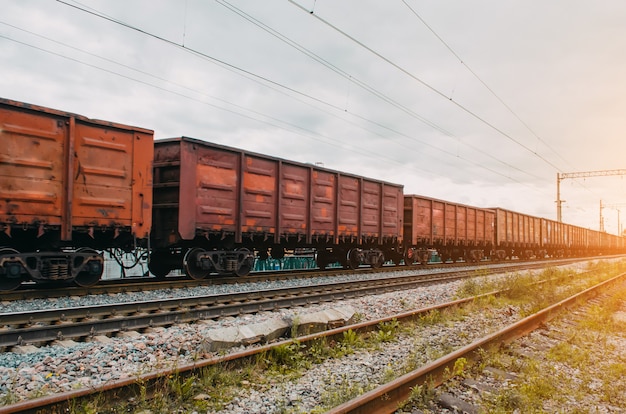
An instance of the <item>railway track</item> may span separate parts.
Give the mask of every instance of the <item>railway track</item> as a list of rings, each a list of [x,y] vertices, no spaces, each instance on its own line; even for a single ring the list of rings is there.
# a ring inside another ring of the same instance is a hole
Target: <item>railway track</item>
[[[10,349],[15,346],[42,345],[55,341],[74,339],[86,339],[128,331],[139,331],[144,329],[225,317],[327,302],[414,288],[421,284],[442,282],[476,276],[476,269],[460,271],[452,271],[404,276],[378,278],[344,282],[333,282],[312,286],[301,286],[248,292],[169,298],[146,301],[43,310],[0,314],[0,342],[0,349]],[[542,263],[517,265],[506,270],[520,271],[546,266]],[[502,271],[502,268],[482,269],[481,275]]]
[[[222,357],[218,357],[171,369],[139,376],[135,378],[110,384],[98,390],[78,390],[68,393],[52,396],[37,400],[23,402],[16,405],[0,408],[0,413],[17,412],[28,412],[42,406],[52,406],[73,397],[90,394],[96,391],[103,392],[110,390],[119,396],[130,395],[137,391],[137,380],[144,387],[153,381],[173,375],[182,376],[195,372],[205,367],[219,363],[236,360],[243,358],[249,358],[272,349],[272,347],[292,343],[292,341],[287,341],[274,345],[268,345]],[[470,298],[418,311],[413,311],[374,321],[366,322],[348,327],[339,328],[318,334],[298,338],[298,344],[304,344],[311,343],[322,338],[331,340],[340,338],[348,329],[356,331],[368,331],[377,329],[380,324],[394,320],[418,319],[424,315],[436,309],[442,309],[449,306],[458,306],[476,299]],[[507,340],[508,336],[494,335],[495,341],[502,341]],[[446,370],[440,363],[433,365],[441,369]],[[122,392],[117,388],[121,386],[129,388]],[[369,407],[362,411],[354,412],[371,412]]]
[[[393,413],[401,405],[409,399],[414,389],[421,386],[437,387],[451,378],[457,370],[456,364],[460,361],[479,361],[487,351],[504,347],[536,330],[543,328],[552,320],[565,312],[593,299],[607,290],[619,286],[623,287],[626,282],[626,274],[621,274],[617,276],[563,300],[502,329],[473,342],[432,362],[356,398],[329,410],[327,414],[368,413]],[[443,406],[457,410],[461,407],[461,412],[478,412],[478,409],[454,395],[447,394],[438,401]],[[487,369],[502,379],[515,377],[511,374],[495,369]],[[478,389],[487,387],[474,380],[465,382]]]
[[[525,262],[519,261],[466,263],[462,262],[442,264],[400,266],[384,266],[378,269],[363,267],[355,270],[338,268],[321,271],[316,269],[259,272],[242,278],[232,277],[217,277],[200,280],[192,280],[182,277],[174,276],[168,277],[164,280],[156,280],[155,278],[135,277],[102,280],[96,285],[90,287],[68,286],[62,286],[46,284],[25,284],[15,291],[5,292],[0,293],[0,300],[4,302],[67,297],[149,291],[165,289],[188,289],[200,286],[230,284],[241,284],[254,283],[271,280],[275,281],[301,279],[329,276],[354,274],[387,273],[408,270],[413,270],[417,272],[440,271],[451,271],[455,269],[468,267],[477,268],[485,268],[512,269],[525,265],[554,266],[563,265],[580,261],[593,260],[594,258],[568,258]],[[600,259],[612,258],[604,256],[595,258]]]
[[[622,348],[609,345],[620,338],[612,334],[610,326],[617,332],[624,330],[625,317],[626,302],[623,301],[625,284],[621,283],[617,290],[612,289],[602,292],[569,311],[563,312],[558,318],[491,354],[486,354],[480,364],[485,369],[468,369],[462,376],[451,378],[436,391],[432,403],[445,408],[457,407],[468,413],[501,411],[504,407],[511,412],[520,406],[530,411],[560,411],[566,404],[571,412],[587,412],[582,400],[589,398],[585,405],[593,407],[591,412],[622,411],[626,404],[623,392],[624,378],[620,370],[612,371],[613,367],[623,367]],[[602,383],[599,401],[590,403],[591,397],[586,381],[590,378]],[[548,389],[554,399],[545,403],[539,397]],[[621,301],[622,305],[615,311],[614,301]],[[409,404],[404,411],[412,411],[413,407]],[[528,384],[522,390],[519,384]],[[583,394],[584,398],[571,397]]]

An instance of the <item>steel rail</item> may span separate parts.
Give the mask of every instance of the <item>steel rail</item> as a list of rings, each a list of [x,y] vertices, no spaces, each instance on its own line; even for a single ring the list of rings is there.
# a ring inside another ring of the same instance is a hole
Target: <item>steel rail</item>
[[[212,306],[226,304],[232,302],[247,302],[265,297],[276,296],[286,296],[298,294],[301,289],[304,293],[304,288],[293,287],[244,292],[193,296],[158,300],[112,304],[77,307],[6,313],[0,313],[0,326],[11,327],[36,324],[88,319],[93,319],[143,313],[161,312],[166,309],[185,308],[193,308],[199,306]],[[549,262],[534,262],[501,267],[474,268],[463,271],[450,269],[445,272],[440,272],[402,276],[383,277],[369,280],[376,281],[388,281],[392,282],[401,281],[412,282],[416,280],[429,280],[438,281],[451,275],[459,275],[458,277],[465,275],[473,275],[479,269],[484,275],[507,271],[519,271],[545,267]],[[309,287],[312,291],[317,288],[320,290],[333,288],[337,290],[344,290],[345,285],[356,285],[358,281],[350,282],[331,282]]]
[[[152,277],[130,277],[115,279],[105,279],[90,287],[70,286],[61,286],[50,283],[30,284],[25,284],[15,291],[0,292],[0,300],[7,301],[58,298],[62,297],[134,292],[149,291],[163,289],[175,289],[209,285],[245,284],[271,280],[277,281],[298,278],[310,278],[322,275],[319,269],[304,269],[297,271],[270,271],[253,274],[242,278],[234,277],[210,277],[199,280],[190,279],[182,275],[166,277],[163,281]],[[330,275],[346,271],[342,269],[330,269],[325,271],[323,275]]]
[[[475,276],[475,270],[469,271],[438,274],[391,277],[347,282],[327,283],[322,285],[261,290],[260,291],[166,299],[150,301],[88,306],[89,307],[53,309],[9,314],[0,314],[0,322],[5,328],[0,330],[0,348],[9,348],[17,345],[41,343],[72,338],[91,337],[132,330],[138,330],[159,326],[164,326],[239,315],[346,299],[413,288],[421,284],[440,282]]]
[[[327,414],[373,414],[392,413],[396,411],[399,403],[407,401],[414,387],[427,383],[432,386],[441,385],[454,369],[455,362],[460,358],[475,361],[480,358],[481,351],[505,345],[530,333],[554,318],[560,313],[576,305],[580,301],[595,296],[601,291],[626,280],[626,272],[559,302],[494,333],[486,336],[474,342],[394,380],[328,411]]]
[[[89,397],[99,393],[104,395],[105,399],[114,398],[124,398],[139,395],[139,386],[149,389],[161,379],[176,375],[183,377],[198,372],[202,369],[213,365],[222,364],[233,361],[241,361],[270,351],[276,347],[297,343],[301,345],[305,345],[321,339],[339,340],[343,334],[349,330],[362,333],[375,330],[383,323],[395,320],[416,320],[432,311],[441,310],[471,302],[483,297],[498,294],[498,292],[492,292],[480,295],[402,313],[374,320],[336,328],[321,332],[251,348],[225,355],[201,360],[194,362],[135,376],[126,379],[113,381],[98,387],[89,387],[23,401],[13,404],[0,407],[0,414],[56,412],[65,412],[68,408],[71,401]]]
[[[9,292],[0,292],[0,300],[5,301],[57,298],[63,297],[148,291],[163,289],[191,288],[196,286],[230,284],[244,284],[265,281],[276,281],[297,279],[301,278],[306,279],[323,276],[332,276],[338,274],[391,272],[415,269],[448,269],[452,272],[455,267],[466,266],[474,266],[479,269],[483,266],[510,267],[518,266],[528,262],[513,260],[513,261],[468,263],[463,262],[442,264],[399,266],[384,266],[378,269],[373,269],[365,267],[354,270],[346,269],[327,269],[323,271],[316,269],[306,269],[275,272],[271,271],[255,273],[243,278],[231,277],[212,277],[200,280],[194,280],[179,276],[169,277],[162,281],[144,277],[103,280],[91,287],[83,287],[73,286],[61,287],[48,284],[41,284],[29,289],[29,285],[25,285],[20,289]],[[605,259],[619,256],[604,256],[600,257],[576,258],[543,260],[538,262],[545,264],[560,265],[576,262],[592,260],[600,258]],[[529,263],[536,263],[539,261],[532,261]]]
[[[449,272],[434,274],[392,277],[354,282],[341,282],[305,287],[296,287],[227,294],[166,299],[152,301],[99,305],[77,308],[67,308],[5,314],[0,314],[0,344],[0,349],[9,350],[14,346],[30,344],[43,344],[58,340],[82,338],[91,338],[102,335],[111,335],[126,331],[139,331],[149,328],[214,319],[227,316],[233,316],[346,299],[413,288],[421,284],[436,283],[475,276],[475,270],[467,270],[462,272]],[[524,269],[533,268],[537,266],[525,264]],[[487,272],[496,272],[495,268]]]
[[[296,343],[305,345],[321,339],[338,340],[349,330],[357,332],[367,332],[375,330],[383,323],[395,320],[404,321],[417,320],[430,312],[458,306],[486,297],[503,293],[498,291],[483,294],[450,302],[410,311],[378,319],[336,328],[321,332],[251,348],[226,355],[200,360],[192,363],[139,375],[127,379],[113,381],[98,387],[89,387],[23,401],[0,408],[0,414],[55,412],[65,412],[73,401],[91,397],[96,394],[100,394],[107,400],[111,398],[124,398],[139,395],[139,386],[150,390],[159,380],[175,375],[183,377],[194,374],[209,366],[235,361],[241,361],[271,351],[272,348]]]
[[[160,326],[164,326],[239,315],[352,298],[414,288],[421,284],[440,282],[475,276],[476,269],[468,270],[406,276],[400,276],[345,282],[332,282],[314,286],[281,288],[246,292],[187,297],[138,302],[98,305],[76,308],[65,308],[0,314],[0,344],[0,349],[8,349],[17,345],[46,343],[56,340],[83,338],[91,338],[101,335],[109,335],[124,331],[139,330]],[[515,269],[526,269],[546,266],[545,263],[517,265]],[[483,269],[488,273],[499,272],[501,268]]]

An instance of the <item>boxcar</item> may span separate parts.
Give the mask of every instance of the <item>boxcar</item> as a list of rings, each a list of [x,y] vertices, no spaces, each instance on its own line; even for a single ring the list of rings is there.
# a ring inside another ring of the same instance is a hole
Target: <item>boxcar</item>
[[[591,237],[600,248],[598,253],[605,254],[620,254],[624,252],[624,238],[617,235],[610,234],[605,232],[595,231]]]
[[[420,262],[424,264],[428,257],[428,251],[435,248],[443,261],[462,259],[468,261],[476,261],[481,260],[492,249],[494,241],[494,211],[490,209],[484,209],[418,195],[404,195],[404,222],[405,258],[406,263]]]
[[[255,257],[282,259],[287,249],[310,247],[316,250],[318,266],[322,268],[333,261],[352,267],[367,264],[378,267],[387,259],[398,260],[402,231],[402,204],[403,186],[250,152],[186,137],[155,141],[153,221],[160,224],[155,228],[150,269],[154,275],[163,276],[173,269],[183,269],[192,278],[203,278],[213,272],[246,275],[251,269]]]
[[[543,218],[542,221],[542,242],[547,254],[551,257],[566,257],[592,255],[606,253],[606,246],[603,246],[603,237],[600,232],[589,229],[552,220]]]
[[[103,270],[103,258],[95,251],[115,247],[133,249],[135,239],[147,240],[151,227],[153,132],[149,130],[87,118],[74,114],[0,98],[0,229],[0,290],[9,290],[18,286],[23,280],[46,281],[75,281],[80,285],[90,285],[98,282]]]
[[[570,256],[583,256],[588,253],[589,249],[588,240],[588,234],[587,229],[578,226],[572,225],[566,225],[566,234],[565,238],[568,248],[566,253]]]
[[[548,219],[542,219],[542,244],[547,253],[551,257],[561,257],[566,256],[569,248],[566,235],[567,233],[567,225],[564,223]]]
[[[523,259],[527,259],[531,257],[545,257],[546,253],[542,245],[542,223],[541,218],[536,217],[500,208],[494,208],[495,216],[495,252],[491,255],[498,259],[515,256]]]

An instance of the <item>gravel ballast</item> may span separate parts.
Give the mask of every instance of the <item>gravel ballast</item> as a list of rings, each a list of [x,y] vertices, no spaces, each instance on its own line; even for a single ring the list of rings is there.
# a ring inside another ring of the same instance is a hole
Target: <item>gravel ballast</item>
[[[389,316],[411,309],[417,309],[452,300],[455,292],[463,282],[457,281],[417,289],[341,301],[336,303],[232,317],[190,325],[173,326],[167,329],[159,328],[141,335],[111,338],[98,342],[73,344],[69,346],[47,346],[28,353],[7,352],[0,354],[0,397],[7,401],[16,401],[37,396],[61,392],[85,386],[97,386],[114,380],[132,377],[156,368],[171,367],[214,355],[197,354],[207,330],[222,327],[259,323],[270,318],[292,319],[297,315],[340,306],[352,306],[363,321]],[[437,326],[417,338],[404,338],[397,342],[386,344],[383,350],[377,353],[361,352],[351,355],[347,361],[332,361],[316,366],[297,381],[274,386],[262,394],[250,389],[232,402],[225,412],[258,413],[272,412],[282,407],[305,412],[319,405],[324,397],[323,383],[342,381],[362,382],[368,386],[381,380],[385,370],[391,369],[405,359],[420,341],[451,343],[447,338],[463,332],[464,343],[511,322],[516,316],[515,311],[455,324],[447,333]],[[61,300],[49,300],[45,303],[39,302],[1,304],[3,313],[29,309],[29,305],[38,309],[69,305]],[[73,306],[85,306],[83,299],[90,303],[114,300],[120,301],[131,294],[80,298],[68,298]],[[183,288],[183,292],[170,291],[149,293],[169,298],[178,295],[206,295]],[[230,285],[219,289],[242,289],[237,285]],[[586,264],[567,266],[573,269],[583,269]],[[259,287],[241,285],[251,290]],[[318,279],[306,283],[320,283]]]

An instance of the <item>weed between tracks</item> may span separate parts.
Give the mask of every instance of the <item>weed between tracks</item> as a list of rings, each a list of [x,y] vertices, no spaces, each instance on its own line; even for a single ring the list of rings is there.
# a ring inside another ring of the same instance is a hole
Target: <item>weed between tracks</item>
[[[552,322],[560,338],[546,350],[532,348],[532,341],[513,344],[509,349],[502,351],[484,352],[480,362],[469,369],[448,387],[456,388],[463,377],[481,377],[486,367],[493,367],[518,376],[513,380],[499,379],[500,387],[490,393],[482,393],[477,403],[481,413],[565,413],[624,412],[626,408],[626,396],[623,391],[626,385],[626,355],[622,352],[626,345],[626,321],[614,318],[615,312],[626,310],[626,288],[600,305],[590,304],[574,326],[571,322],[561,322],[565,315]],[[589,267],[583,278],[566,284],[549,282],[537,288],[522,289],[524,277],[515,280],[507,298],[522,306],[525,314],[541,309],[543,304],[558,300],[624,271],[624,262],[615,264],[597,263]],[[413,403],[407,405],[422,407],[427,413],[438,391],[422,386],[416,388],[411,398]],[[471,283],[463,288],[463,292],[485,292],[508,286],[505,280],[497,282],[499,286],[477,286]],[[552,276],[558,279],[562,274],[553,270],[540,275],[542,279],[546,276]],[[528,278],[528,284],[532,283],[533,278]],[[520,354],[526,357],[511,356]]]
[[[601,306],[593,305],[576,325],[558,320],[551,323],[559,332],[561,340],[543,352],[535,350],[533,356],[522,359],[516,358],[513,364],[501,353],[488,356],[483,363],[516,373],[519,377],[489,397],[483,400],[485,413],[506,413],[510,412],[529,413],[556,412],[561,413],[622,412],[626,411],[626,356],[623,352],[626,342],[626,322],[617,320],[613,317],[615,312],[626,309],[626,288],[619,293],[615,294]]]
[[[570,289],[559,278],[567,276],[567,272],[551,269],[537,276],[516,274],[490,282],[469,281],[457,292],[460,297],[506,288],[510,289],[508,294],[498,298],[491,296],[456,309],[430,312],[412,324],[402,324],[394,320],[365,335],[349,330],[337,341],[319,340],[306,346],[298,342],[282,345],[241,366],[233,363],[206,368],[196,375],[164,378],[154,390],[143,390],[127,404],[113,408],[106,408],[102,401],[93,401],[80,407],[73,407],[75,413],[113,413],[146,411],[150,413],[173,412],[212,412],[222,410],[230,404],[236,405],[250,393],[261,393],[271,388],[280,388],[284,382],[297,379],[314,366],[330,359],[341,359],[357,352],[379,352],[388,344],[404,338],[415,338],[414,351],[400,364],[390,365],[382,372],[364,382],[356,382],[329,372],[323,382],[330,385],[320,392],[321,405],[308,413],[317,414],[370,390],[377,386],[415,369],[458,348],[458,344],[432,344],[420,334],[429,327],[439,329],[452,328],[456,322],[470,317],[475,313],[496,315],[503,312],[521,312],[523,316],[568,295]],[[529,364],[518,368],[527,370],[528,379],[522,386],[508,390],[486,402],[487,412],[508,412],[510,406],[528,413],[520,407],[540,407],[538,403],[555,392],[555,382],[572,383],[568,378],[546,380],[544,373],[539,371],[541,365]],[[570,343],[551,352],[551,363],[591,364],[591,356],[582,351],[577,341],[588,335],[581,331]],[[613,402],[623,397],[619,392],[625,387],[611,386],[620,382],[626,372],[626,361],[619,361],[605,368],[608,376],[600,383],[589,380],[585,383],[603,387],[605,398]],[[415,388],[411,403],[426,408],[437,392],[426,384]],[[615,264],[598,264],[590,267],[594,274],[584,276],[588,284],[616,273]],[[275,413],[304,413],[298,401],[286,400],[276,404]],[[599,308],[597,318],[589,321],[590,327],[607,329],[606,316]],[[449,375],[462,375],[482,366],[469,367],[462,360]],[[485,362],[498,365],[497,355],[485,355]],[[590,339],[603,342],[601,331],[594,331]],[[536,281],[547,278],[555,280],[540,284]],[[470,341],[460,333],[460,340]]]
[[[557,302],[578,292],[601,282],[622,272],[626,271],[626,260],[607,263],[603,261],[590,262],[582,273],[575,273],[569,270],[550,268],[538,273],[533,272],[508,274],[500,278],[494,278],[482,280],[476,278],[467,280],[456,293],[459,298],[474,296],[495,291],[506,291],[494,303],[503,300],[512,305],[522,305],[522,316],[533,314]]]
[[[315,364],[331,359],[339,359],[362,349],[375,349],[395,340],[400,333],[401,325],[395,320],[379,325],[379,329],[365,335],[359,334],[351,330],[344,332],[341,340],[331,341],[320,339],[305,346],[297,341],[275,347],[270,351],[257,355],[253,362],[243,365],[232,363],[204,368],[199,374],[190,376],[173,375],[162,379],[151,390],[144,384],[139,384],[137,394],[126,403],[112,408],[99,398],[79,405],[73,405],[69,411],[76,414],[141,412],[150,413],[193,412],[210,412],[222,410],[249,392],[262,392],[272,387],[279,387],[284,382],[296,379]],[[351,385],[348,381],[339,379],[334,385],[334,391],[323,394],[324,406],[331,407],[371,389],[374,385],[368,386]],[[302,412],[285,409],[279,406],[275,412]],[[391,378],[394,373],[391,371],[386,374]]]

